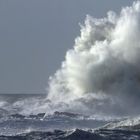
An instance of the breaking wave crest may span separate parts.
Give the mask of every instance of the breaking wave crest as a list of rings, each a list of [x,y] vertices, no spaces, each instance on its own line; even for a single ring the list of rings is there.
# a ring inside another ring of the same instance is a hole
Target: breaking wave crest
[[[81,35],[75,39],[75,44],[73,48],[67,51],[65,58],[60,69],[50,78],[49,83],[47,100],[51,101],[49,107],[53,110],[65,111],[69,111],[81,113],[93,114],[97,113],[102,114],[110,114],[114,115],[131,114],[139,113],[140,89],[140,22],[140,2],[138,1],[133,3],[132,7],[127,7],[122,9],[119,15],[112,11],[108,12],[107,17],[100,19],[96,19],[90,16],[87,16],[84,25],[80,25],[81,27]]]
[[[100,19],[96,19],[90,16],[87,16],[84,24],[82,26],[80,23],[81,28],[81,32],[80,36],[75,39],[75,43],[74,47],[66,52],[65,60],[62,63],[61,67],[49,80],[49,85],[47,89],[48,92],[47,97],[23,99],[17,100],[11,103],[2,98],[1,97],[0,108],[8,111],[25,115],[42,113],[46,112],[46,116],[56,111],[61,112],[70,112],[76,114],[80,114],[92,116],[101,116],[105,115],[113,117],[123,115],[135,115],[140,113],[139,107],[140,103],[140,34],[140,1],[137,1],[130,7],[123,8],[119,14],[114,13],[116,12],[111,11],[107,13],[107,17]]]

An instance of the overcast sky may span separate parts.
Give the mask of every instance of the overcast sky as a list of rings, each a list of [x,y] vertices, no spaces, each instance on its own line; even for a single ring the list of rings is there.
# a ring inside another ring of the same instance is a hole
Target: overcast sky
[[[86,15],[89,14],[94,17],[104,17],[107,11],[112,10],[117,12],[124,6],[132,4],[132,0],[0,0],[0,93],[45,93],[45,89],[47,85],[47,81],[49,76],[53,74],[60,66],[61,62],[64,58],[66,50],[67,50],[73,46],[75,37],[79,35],[80,31],[79,22],[83,23]]]

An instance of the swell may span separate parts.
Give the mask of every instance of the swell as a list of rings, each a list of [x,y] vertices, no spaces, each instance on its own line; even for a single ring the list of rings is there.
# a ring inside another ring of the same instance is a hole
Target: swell
[[[118,140],[125,140],[132,139],[139,140],[140,136],[140,132],[139,131],[121,130],[107,130],[103,129],[99,130],[95,130],[93,133],[92,130],[85,131],[83,130],[77,129],[73,131],[67,131],[55,130],[52,132],[34,132],[26,133],[15,136],[0,136],[0,139],[6,140],[10,140],[12,139],[17,140],[22,139],[26,140],[27,139],[41,140],[41,139],[45,140],[49,139],[54,140],[86,140],[105,140],[109,139]]]

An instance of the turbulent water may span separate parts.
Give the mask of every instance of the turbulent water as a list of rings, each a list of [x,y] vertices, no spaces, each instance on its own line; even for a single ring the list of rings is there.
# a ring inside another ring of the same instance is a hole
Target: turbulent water
[[[37,100],[41,102],[47,95],[28,95],[22,94],[24,95],[0,95],[1,102],[0,117],[0,140],[32,140],[30,139],[39,140],[95,140],[123,140],[140,140],[140,117],[129,117],[103,116],[98,115],[94,114],[92,115],[69,112],[60,112],[56,111],[50,114],[46,114],[46,111],[41,110],[35,113],[34,111],[34,107]],[[23,106],[25,103],[26,109]],[[31,101],[34,104],[30,104]],[[3,106],[2,104],[3,101]]]
[[[72,49],[68,50],[61,67],[54,75],[50,77],[46,95],[0,95],[0,139],[4,140],[9,139],[22,140],[20,139],[53,140],[112,140],[140,140],[140,108],[139,110],[140,102],[140,64],[139,66],[140,58],[140,2],[137,1],[130,7],[123,8],[119,15],[112,11],[108,12],[107,17],[100,19],[96,19],[90,16],[87,16],[84,24],[80,24],[81,28],[81,35],[75,39],[75,44]]]

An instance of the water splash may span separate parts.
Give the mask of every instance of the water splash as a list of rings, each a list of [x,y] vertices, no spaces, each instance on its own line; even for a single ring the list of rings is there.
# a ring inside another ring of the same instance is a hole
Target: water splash
[[[139,66],[140,58],[140,2],[138,1],[133,3],[132,7],[127,7],[122,9],[119,15],[112,11],[108,12],[107,17],[101,19],[97,19],[87,16],[84,25],[80,25],[81,27],[81,35],[75,39],[75,44],[73,48],[67,51],[65,58],[60,69],[50,78],[49,82],[48,95],[47,99],[52,103],[52,109],[84,113],[92,114],[96,113],[107,114],[126,114],[139,113],[140,87],[140,64]]]

